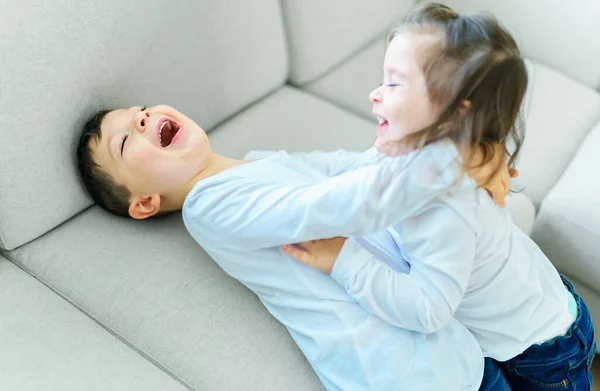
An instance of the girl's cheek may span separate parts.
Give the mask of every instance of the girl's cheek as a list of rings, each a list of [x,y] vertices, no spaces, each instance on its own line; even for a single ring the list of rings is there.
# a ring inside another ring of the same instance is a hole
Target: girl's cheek
[[[401,124],[397,124],[394,126],[390,126],[388,136],[389,139],[394,140],[398,140],[404,137],[405,135],[404,129],[400,126],[399,125]]]

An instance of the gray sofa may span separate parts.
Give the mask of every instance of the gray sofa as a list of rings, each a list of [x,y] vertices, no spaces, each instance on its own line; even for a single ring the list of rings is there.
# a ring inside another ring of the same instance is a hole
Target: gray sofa
[[[10,391],[137,390],[319,390],[323,387],[283,326],[273,319],[251,292],[226,275],[187,234],[179,214],[144,222],[112,217],[92,204],[77,178],[74,161],[76,135],[85,118],[96,110],[139,104],[170,104],[206,128],[215,151],[240,158],[252,149],[301,151],[368,148],[373,140],[373,125],[367,93],[379,83],[385,31],[413,5],[411,0],[338,0],[116,1],[0,1],[0,364],[0,389]],[[499,2],[490,1],[448,1],[459,9],[490,8],[515,31],[531,61],[532,79],[526,112],[529,131],[520,164],[522,193],[510,201],[511,212],[518,224],[540,244],[560,270],[572,278],[600,323],[600,186],[595,168],[600,167],[600,92],[600,45],[594,39],[600,36],[600,5],[591,1],[579,6],[557,1]]]

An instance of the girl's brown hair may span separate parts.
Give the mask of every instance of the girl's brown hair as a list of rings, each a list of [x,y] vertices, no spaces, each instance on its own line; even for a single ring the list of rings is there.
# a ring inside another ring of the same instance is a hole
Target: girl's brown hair
[[[486,164],[492,159],[493,145],[502,145],[509,158],[508,165],[513,168],[523,141],[524,129],[519,114],[528,83],[527,69],[515,40],[491,14],[460,15],[445,5],[434,3],[420,4],[408,15],[403,23],[392,31],[388,43],[397,35],[406,32],[431,34],[440,38],[438,44],[431,48],[421,65],[424,72],[429,98],[440,110],[439,118],[431,125],[404,138],[401,142],[412,149],[420,149],[428,144],[448,137],[461,146],[484,146],[485,157],[481,164]],[[512,151],[507,151],[510,142]]]

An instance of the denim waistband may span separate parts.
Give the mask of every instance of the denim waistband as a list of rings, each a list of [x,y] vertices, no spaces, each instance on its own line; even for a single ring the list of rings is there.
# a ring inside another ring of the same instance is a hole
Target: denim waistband
[[[577,317],[579,311],[578,310],[577,302],[573,294],[568,290],[566,286],[565,286],[568,296],[568,311],[569,313],[573,318],[574,321]]]
[[[565,277],[561,274],[561,278],[568,292],[572,295],[575,302],[576,315],[573,323],[569,329],[566,335],[571,335],[574,331],[578,329],[585,333],[589,332],[593,330],[593,324],[590,316],[582,316],[589,313],[589,309],[587,307],[585,303],[582,299],[577,293],[572,283]]]

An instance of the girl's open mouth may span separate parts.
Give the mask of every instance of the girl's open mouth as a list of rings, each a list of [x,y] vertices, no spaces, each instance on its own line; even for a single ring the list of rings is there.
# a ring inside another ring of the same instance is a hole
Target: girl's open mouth
[[[376,128],[377,133],[381,133],[387,130],[388,126],[388,121],[386,120],[382,120]]]

